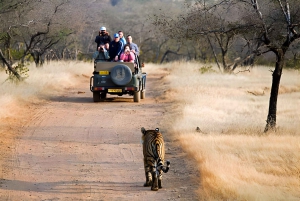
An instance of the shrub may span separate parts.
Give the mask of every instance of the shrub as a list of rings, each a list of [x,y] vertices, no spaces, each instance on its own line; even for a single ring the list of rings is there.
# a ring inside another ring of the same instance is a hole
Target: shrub
[[[19,79],[11,72],[7,70],[6,71],[7,75],[8,73],[8,78],[5,80],[8,81],[15,83],[18,83],[23,80],[27,78],[28,76],[29,78],[28,70],[29,72],[29,68],[24,64],[20,63],[18,63],[18,65],[14,67],[15,71],[21,76],[21,79]]]
[[[215,73],[216,72],[213,68],[212,70],[212,66],[204,66],[199,69],[199,70],[201,74],[208,73]]]

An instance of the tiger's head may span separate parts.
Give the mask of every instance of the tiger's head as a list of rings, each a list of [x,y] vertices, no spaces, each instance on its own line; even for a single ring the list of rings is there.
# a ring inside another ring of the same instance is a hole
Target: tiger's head
[[[147,135],[147,131],[143,126],[141,129],[142,135],[143,133],[141,140],[142,145],[143,144],[146,133]],[[159,128],[156,128],[155,131],[158,132],[159,132]]]
[[[141,132],[145,135],[147,131],[143,126],[141,129]],[[159,132],[159,128],[156,128],[155,131],[158,132]]]

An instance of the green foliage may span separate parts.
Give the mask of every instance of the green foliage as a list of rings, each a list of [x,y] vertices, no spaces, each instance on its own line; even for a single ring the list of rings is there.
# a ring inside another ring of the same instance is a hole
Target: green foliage
[[[293,69],[300,70],[300,60],[299,60],[290,59],[286,61],[285,66],[287,68]]]
[[[7,36],[7,33],[3,32],[0,32],[0,41],[5,40],[6,40]]]
[[[212,70],[212,66],[204,66],[199,69],[199,70],[201,74],[210,73],[216,73],[216,72],[213,68]]]
[[[20,60],[24,55],[24,52],[26,51],[22,50],[19,51],[15,49],[11,49],[10,53],[11,53],[12,58],[16,60]]]
[[[60,38],[64,38],[71,34],[73,31],[67,28],[65,28],[63,29],[58,32],[58,37]]]
[[[6,81],[10,81],[10,82],[18,84],[20,82],[24,80],[29,77],[28,71],[29,73],[29,68],[25,65],[21,63],[18,63],[18,65],[14,67],[14,69],[21,77],[21,79],[19,79],[11,72],[7,70],[6,71],[7,75],[8,73],[8,79],[7,77]]]

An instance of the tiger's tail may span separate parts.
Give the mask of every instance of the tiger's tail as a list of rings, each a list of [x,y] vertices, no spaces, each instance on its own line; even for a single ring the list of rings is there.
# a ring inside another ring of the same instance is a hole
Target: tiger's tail
[[[168,166],[164,166],[164,165],[161,160],[162,159],[158,159],[157,164],[157,171],[161,170],[165,173],[167,173],[169,171],[170,165],[170,161],[166,161],[167,165]]]

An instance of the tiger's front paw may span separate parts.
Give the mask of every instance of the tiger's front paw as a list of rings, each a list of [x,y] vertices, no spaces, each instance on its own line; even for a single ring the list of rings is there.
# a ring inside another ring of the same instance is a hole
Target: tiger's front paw
[[[158,191],[158,187],[153,188],[152,186],[151,190],[154,191]]]

